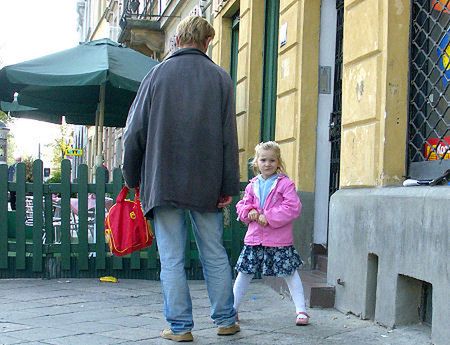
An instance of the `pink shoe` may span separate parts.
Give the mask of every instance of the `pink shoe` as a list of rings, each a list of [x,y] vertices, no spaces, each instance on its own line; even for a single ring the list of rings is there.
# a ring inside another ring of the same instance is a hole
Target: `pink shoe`
[[[299,326],[305,326],[309,324],[309,315],[305,312],[299,312],[298,314],[297,312],[296,325]]]

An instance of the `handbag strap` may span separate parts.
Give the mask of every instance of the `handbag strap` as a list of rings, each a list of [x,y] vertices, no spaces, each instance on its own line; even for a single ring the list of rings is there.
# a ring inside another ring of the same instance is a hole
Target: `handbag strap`
[[[128,193],[129,189],[127,186],[123,186],[122,190],[121,190],[116,199],[116,203],[118,203],[124,201]],[[139,203],[140,205],[140,194],[139,187],[135,187],[135,202]]]
[[[116,203],[118,203],[124,201],[127,195],[129,190],[128,188],[129,187],[123,186],[122,190],[121,190],[116,199]]]
[[[140,191],[139,187],[135,187],[135,200],[134,198],[135,203],[139,204],[140,206]]]

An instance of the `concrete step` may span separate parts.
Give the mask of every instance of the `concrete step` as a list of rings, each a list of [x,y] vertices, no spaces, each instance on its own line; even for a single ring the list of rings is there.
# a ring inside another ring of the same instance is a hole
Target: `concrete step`
[[[335,287],[327,284],[326,273],[318,270],[299,270],[299,273],[302,280],[306,302],[307,306],[311,307],[333,308],[335,300]],[[285,296],[290,298],[289,291],[287,285],[283,279],[275,277],[263,277],[263,281],[277,292]]]
[[[325,254],[317,254],[315,255],[314,256],[314,269],[325,273],[326,275],[327,271],[327,266],[328,256]]]

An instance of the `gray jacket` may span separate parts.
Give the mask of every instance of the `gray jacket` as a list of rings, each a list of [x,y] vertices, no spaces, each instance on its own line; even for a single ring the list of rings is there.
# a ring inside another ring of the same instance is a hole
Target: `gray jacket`
[[[130,109],[124,134],[124,155],[123,174],[128,187],[141,186],[141,197],[144,213],[151,216],[151,210],[157,206],[168,205],[203,212],[217,212],[217,203],[220,196],[230,196],[239,194],[238,148],[233,84],[229,75],[206,55],[197,49],[186,48],[179,50],[151,70],[142,82],[135,99]]]

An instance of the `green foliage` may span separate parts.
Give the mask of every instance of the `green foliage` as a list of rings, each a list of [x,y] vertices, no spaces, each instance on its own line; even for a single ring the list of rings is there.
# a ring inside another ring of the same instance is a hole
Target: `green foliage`
[[[17,146],[16,144],[15,137],[9,131],[7,138],[7,164],[9,165],[14,164],[15,160],[14,158],[15,156],[15,151]]]
[[[10,165],[14,164],[14,153],[16,145],[15,140],[13,135],[12,135],[10,131],[7,136],[7,164]],[[13,120],[9,115],[0,110],[0,121],[2,122],[9,127],[8,124],[10,124]]]
[[[60,138],[55,139],[53,143],[46,145],[52,148],[52,158],[51,162],[54,170],[59,170],[61,163],[65,156],[65,151],[70,145],[72,135],[73,131],[72,127],[67,125],[60,125]]]
[[[52,175],[47,181],[47,183],[60,183],[61,181],[61,172],[60,170],[56,170]]]
[[[25,163],[25,173],[26,181],[29,182],[33,182],[32,172],[33,170],[33,163],[34,161],[32,157],[31,156],[27,156],[22,159],[22,162]]]
[[[0,109],[0,121],[4,123],[6,125],[12,120],[10,116],[2,111]]]

